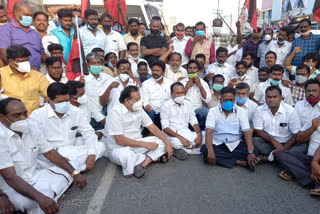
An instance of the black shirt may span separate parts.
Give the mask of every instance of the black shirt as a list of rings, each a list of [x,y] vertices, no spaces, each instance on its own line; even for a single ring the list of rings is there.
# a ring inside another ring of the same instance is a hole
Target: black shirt
[[[158,36],[147,35],[141,39],[140,46],[144,46],[148,49],[161,48],[169,46],[167,44],[166,38],[162,37],[164,36],[156,35]],[[145,55],[144,58],[148,63],[150,67],[151,65],[155,60],[159,59],[159,56],[149,55]]]

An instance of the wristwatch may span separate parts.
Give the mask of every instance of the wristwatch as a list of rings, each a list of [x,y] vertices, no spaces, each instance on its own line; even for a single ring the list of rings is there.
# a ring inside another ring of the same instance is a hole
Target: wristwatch
[[[4,197],[8,198],[7,194],[6,193],[2,193],[1,192],[0,197]]]
[[[248,154],[253,154],[255,152],[252,150],[248,150]]]
[[[80,172],[76,170],[74,170],[72,174],[72,178],[73,177],[76,175],[80,174]]]

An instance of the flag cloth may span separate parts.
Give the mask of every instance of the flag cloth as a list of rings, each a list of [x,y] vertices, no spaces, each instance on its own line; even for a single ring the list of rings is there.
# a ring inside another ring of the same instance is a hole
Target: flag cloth
[[[313,9],[313,14],[314,20],[316,20],[320,25],[320,0],[315,0],[314,6]]]
[[[119,22],[122,26],[123,25],[123,21],[121,16],[122,15],[118,13],[118,1],[121,3],[122,10],[124,14],[125,18],[126,17],[127,7],[126,2],[125,0],[104,0],[104,5],[105,7],[113,18],[113,21],[118,21],[118,15],[119,17]]]
[[[81,0],[81,16],[84,21],[85,19],[85,15],[84,14],[85,10],[89,9],[90,7],[90,0]]]
[[[66,68],[66,76],[68,79],[69,80],[73,80],[78,77],[81,76],[81,69],[80,65],[83,69],[84,75],[87,75],[88,73],[87,65],[86,64],[84,52],[83,47],[81,43],[81,41],[79,38],[81,49],[81,53],[79,53],[78,39],[77,34],[77,30],[76,28],[74,34],[73,38],[72,45],[68,61]],[[80,62],[80,61],[80,54],[83,61],[82,66]]]
[[[13,20],[13,8],[15,3],[17,2],[21,2],[23,0],[7,0],[7,15],[10,20]]]
[[[249,22],[251,27],[256,31],[257,31],[257,13],[256,4],[256,0],[246,0],[244,4],[244,5],[247,9],[248,13],[248,22]]]

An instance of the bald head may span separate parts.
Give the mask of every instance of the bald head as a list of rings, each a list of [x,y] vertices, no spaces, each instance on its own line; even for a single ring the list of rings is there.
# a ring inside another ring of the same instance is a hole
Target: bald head
[[[15,21],[19,24],[21,24],[20,27],[28,27],[31,25],[32,21],[32,10],[30,6],[27,3],[23,2],[16,2],[13,9],[14,17]]]
[[[22,1],[21,2],[17,2],[14,4],[13,11],[16,11],[24,7],[26,7],[32,9],[30,7],[26,2]]]

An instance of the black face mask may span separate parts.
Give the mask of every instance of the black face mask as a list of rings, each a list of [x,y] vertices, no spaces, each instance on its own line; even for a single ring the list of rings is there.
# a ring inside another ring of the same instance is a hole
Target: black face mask
[[[110,30],[112,26],[113,25],[103,25],[103,29],[108,30]]]
[[[204,63],[202,62],[200,63],[199,64],[199,69],[203,69],[204,67]]]
[[[158,30],[151,30],[151,34],[156,35],[160,35],[160,31]]]

